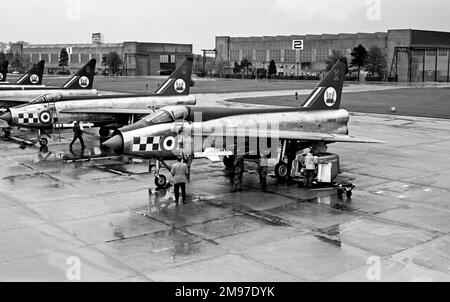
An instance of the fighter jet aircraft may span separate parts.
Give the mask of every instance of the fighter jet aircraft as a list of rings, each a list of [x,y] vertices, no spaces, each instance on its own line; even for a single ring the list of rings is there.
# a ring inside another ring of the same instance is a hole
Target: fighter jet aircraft
[[[96,59],[92,59],[84,66],[68,81],[61,87],[25,86],[10,87],[2,88],[0,85],[0,108],[8,108],[22,104],[27,103],[34,98],[46,94],[57,94],[63,96],[88,96],[97,95],[98,91],[93,88],[92,90],[96,63]]]
[[[0,84],[4,84],[2,83],[6,82],[7,75],[9,62],[8,61],[4,61],[2,65],[0,67]]]
[[[0,91],[4,90],[8,90],[20,88],[25,86],[42,87],[46,86],[42,86],[42,82],[44,69],[46,61],[42,60],[37,63],[33,65],[33,67],[13,84],[6,82],[0,82]],[[5,73],[7,70],[7,64],[6,66]]]
[[[355,143],[374,143],[379,141],[349,136],[347,127],[350,116],[346,110],[339,109],[340,105],[344,78],[347,68],[346,62],[338,61],[331,70],[313,91],[300,108],[284,109],[233,109],[204,108],[197,110],[197,115],[202,112],[201,121],[195,121],[193,107],[178,106],[163,108],[134,125],[117,130],[111,139],[103,144],[114,150],[116,154],[125,154],[138,157],[157,159],[157,165],[155,181],[156,186],[165,186],[167,178],[159,173],[159,166],[161,162],[165,166],[164,160],[173,160],[180,154],[189,155],[200,153],[212,148],[224,151],[230,151],[235,155],[241,154],[248,158],[257,157],[261,154],[269,155],[279,161],[274,171],[279,178],[285,178],[289,173],[289,166],[296,152],[308,148],[312,148],[317,151],[325,152],[328,144],[340,142]],[[227,166],[233,162],[233,158],[226,157],[224,161]]]
[[[132,95],[84,97],[64,99],[59,95],[45,95],[38,97],[30,103],[8,109],[6,113],[0,117],[2,123],[1,128],[15,127],[39,129],[38,140],[41,145],[47,145],[48,140],[39,133],[55,129],[62,129],[73,128],[73,121],[78,121],[82,124],[100,128],[100,136],[107,136],[111,129],[115,129],[131,123],[154,112],[156,108],[171,105],[195,105],[196,101],[195,96],[189,95],[193,61],[193,57],[188,57],[159,88],[154,95]]]

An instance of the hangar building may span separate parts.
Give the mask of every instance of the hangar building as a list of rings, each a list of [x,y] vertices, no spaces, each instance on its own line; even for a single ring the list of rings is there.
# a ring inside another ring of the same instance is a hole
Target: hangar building
[[[55,73],[61,69],[58,65],[58,60],[61,49],[65,48],[68,49],[70,66],[72,70],[76,70],[80,68],[91,59],[97,59],[97,69],[102,70],[102,56],[112,51],[116,52],[121,56],[123,63],[122,69],[124,75],[134,76],[157,75],[169,73],[184,62],[186,55],[192,54],[193,49],[192,44],[152,43],[142,42],[124,42],[122,43],[98,43],[76,44],[33,44],[27,45],[17,44],[13,44],[11,48],[12,53],[19,53],[22,57],[24,67],[28,67],[34,62],[41,60],[46,60],[45,72],[50,73]]]
[[[411,81],[415,82],[430,81],[450,82],[450,33],[442,32],[405,29],[373,33],[307,35],[278,36],[242,37],[216,36],[216,58],[229,63],[232,67],[234,62],[240,62],[243,58],[247,58],[255,68],[267,68],[269,63],[272,59],[276,62],[278,74],[283,75],[299,75],[305,72],[314,72],[323,71],[326,65],[325,61],[333,50],[338,50],[350,59],[352,49],[361,44],[367,48],[378,46],[384,53],[386,58],[387,76],[399,81]],[[294,49],[294,41],[302,41],[302,49]]]

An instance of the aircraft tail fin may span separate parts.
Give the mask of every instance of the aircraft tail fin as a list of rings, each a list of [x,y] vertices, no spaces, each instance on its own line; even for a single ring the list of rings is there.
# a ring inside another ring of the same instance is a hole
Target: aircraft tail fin
[[[41,85],[42,83],[43,76],[45,64],[45,60],[42,60],[35,64],[34,64],[32,68],[20,78],[17,80],[15,84],[26,85]]]
[[[8,61],[4,61],[2,65],[0,67],[0,82],[5,82],[6,80],[8,69],[9,62]]]
[[[347,60],[343,58],[338,60],[331,70],[328,72],[316,88],[312,92],[306,100],[301,107],[306,109],[313,110],[338,110],[340,107],[341,98],[342,94],[344,79],[347,72]]]
[[[84,66],[67,82],[61,87],[64,89],[92,89],[94,80],[96,63],[96,59],[92,59]]]
[[[170,96],[189,95],[190,91],[191,78],[192,72],[193,60],[193,56],[187,56],[185,60],[169,77],[158,89],[156,92],[157,95],[166,96]]]

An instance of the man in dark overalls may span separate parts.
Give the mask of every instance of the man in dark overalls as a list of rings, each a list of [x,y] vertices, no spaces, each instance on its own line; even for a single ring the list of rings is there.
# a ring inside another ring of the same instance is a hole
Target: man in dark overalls
[[[242,191],[242,182],[244,170],[244,157],[241,155],[239,155],[235,157],[234,164],[234,177],[233,188],[232,192]]]
[[[72,147],[76,140],[79,139],[81,146],[82,150],[86,148],[84,143],[82,130],[78,121],[75,121],[73,127],[74,137],[71,143],[70,144],[70,150],[72,150]]]

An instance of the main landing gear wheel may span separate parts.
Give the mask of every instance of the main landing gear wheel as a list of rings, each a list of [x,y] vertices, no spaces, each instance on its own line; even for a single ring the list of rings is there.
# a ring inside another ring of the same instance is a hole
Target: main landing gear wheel
[[[44,147],[48,145],[48,139],[46,138],[40,138],[39,140],[39,144]]]
[[[287,179],[288,175],[288,168],[287,164],[283,162],[279,162],[275,167],[275,174],[278,179],[283,180]]]
[[[109,136],[110,130],[111,129],[105,128],[100,128],[99,133],[101,137],[105,137]]]
[[[155,184],[157,187],[158,188],[164,188],[167,184],[167,178],[163,175],[156,175],[155,178]]]

